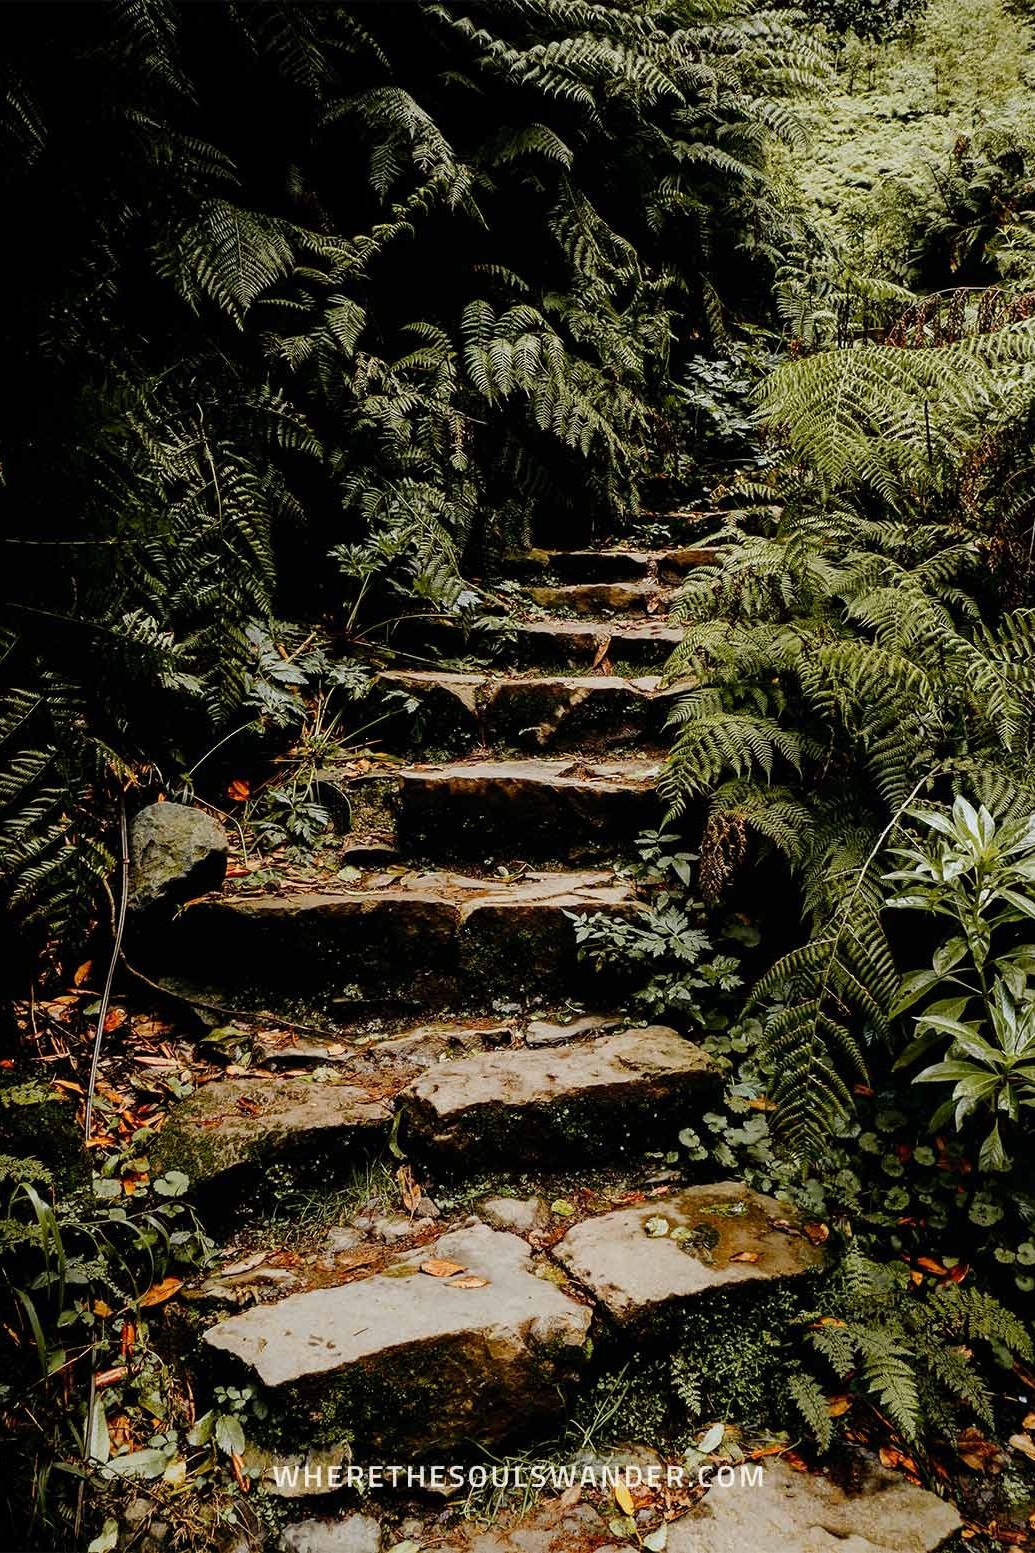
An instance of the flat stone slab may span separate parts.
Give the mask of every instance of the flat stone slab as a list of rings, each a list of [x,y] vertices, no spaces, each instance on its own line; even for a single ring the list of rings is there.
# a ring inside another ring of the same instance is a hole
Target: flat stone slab
[[[675,691],[662,688],[659,676],[626,677],[604,674],[553,676],[516,676],[408,670],[380,673],[377,685],[421,702],[426,740],[445,749],[476,744],[524,746],[532,749],[574,747],[581,749],[600,749],[637,740],[655,741],[660,737]],[[409,717],[396,719],[396,743],[408,744],[413,740]]]
[[[152,1151],[161,1169],[180,1169],[189,1176],[193,1185],[211,1188],[250,1167],[256,1170],[282,1157],[332,1151],[336,1156],[361,1146],[372,1147],[391,1122],[389,1108],[357,1086],[279,1079],[216,1080],[174,1105]]]
[[[536,859],[577,856],[587,851],[612,850],[633,838],[661,815],[655,784],[660,767],[657,761],[514,760],[466,762],[402,771],[399,801],[399,834],[404,845],[418,854],[485,857],[501,850]]]
[[[459,1006],[476,993],[481,997],[570,996],[600,981],[589,965],[578,961],[570,912],[632,914],[638,909],[634,890],[605,871],[528,872],[511,879],[415,869],[369,876],[360,887],[251,897],[226,895],[190,906],[156,941],[149,967],[197,989],[228,989],[252,1004],[299,995],[336,1006],[386,999],[436,1010]]]
[[[662,668],[685,634],[681,627],[654,620],[633,624],[616,621],[549,620],[521,622],[515,628],[515,661],[536,664],[553,663],[575,665],[594,661],[599,654],[605,654],[613,661],[641,667]]]
[[[232,1316],[207,1330],[204,1340],[211,1349],[233,1356],[269,1388],[294,1388],[328,1418],[330,1410],[355,1437],[358,1451],[391,1448],[425,1458],[468,1441],[494,1442],[539,1416],[556,1414],[563,1406],[559,1384],[583,1353],[592,1313],[548,1281],[535,1276],[529,1248],[521,1238],[479,1224],[448,1233],[401,1260],[397,1275],[379,1274],[339,1287],[311,1291]],[[418,1270],[435,1259],[460,1265],[464,1274],[430,1276]]]
[[[570,551],[544,551],[545,568],[566,582],[606,582],[657,579],[664,583],[677,581],[698,566],[715,564],[718,553],[714,548],[683,546],[662,550],[628,550],[616,547]]]
[[[656,1145],[710,1097],[718,1080],[718,1071],[706,1053],[667,1027],[651,1026],[553,1048],[505,1050],[447,1061],[425,1071],[399,1098],[407,1145],[423,1156],[431,1156],[440,1167],[472,1159],[503,1162],[516,1166],[578,1156],[579,1160],[613,1160],[652,1141]]]
[[[528,587],[525,591],[530,599],[544,609],[557,610],[578,615],[593,615],[617,613],[647,614],[654,612],[665,613],[670,592],[655,581],[636,581],[638,582],[584,583],[557,586],[539,585]]]
[[[738,1283],[796,1277],[822,1265],[823,1253],[796,1230],[793,1213],[775,1199],[758,1194],[737,1181],[692,1187],[642,1205],[599,1215],[573,1226],[552,1250],[555,1258],[619,1323],[632,1322],[679,1305],[709,1291]]]
[[[850,1488],[838,1487],[829,1477],[797,1472],[777,1458],[764,1461],[761,1484],[712,1485],[696,1509],[668,1524],[666,1553],[936,1553],[962,1524],[955,1509],[937,1496],[875,1465]],[[524,1514],[507,1513],[487,1530],[466,1523],[443,1533],[437,1525],[427,1529],[438,1553],[620,1553],[631,1545],[628,1541],[618,1543],[606,1523],[615,1514],[611,1496],[593,1503],[582,1503],[567,1509],[556,1499],[546,1499]]]
[[[932,1493],[874,1465],[852,1488],[840,1487],[828,1477],[798,1472],[779,1459],[766,1463],[761,1487],[712,1485],[699,1508],[670,1525],[667,1553],[790,1553],[933,1553],[963,1525],[955,1508]]]

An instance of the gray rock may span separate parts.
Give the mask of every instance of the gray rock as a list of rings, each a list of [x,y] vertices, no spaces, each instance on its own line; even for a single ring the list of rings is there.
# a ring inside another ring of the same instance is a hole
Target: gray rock
[[[372,1517],[360,1514],[351,1514],[340,1520],[311,1519],[285,1526],[279,1544],[283,1553],[380,1553],[382,1542],[380,1523]]]
[[[934,1553],[962,1524],[954,1508],[926,1491],[874,1466],[851,1490],[836,1486],[829,1478],[795,1472],[779,1460],[765,1462],[761,1484],[712,1485],[703,1501],[690,1513],[668,1524],[667,1553]],[[582,1503],[563,1513],[555,1501],[544,1500],[523,1515],[505,1516],[488,1531],[479,1531],[468,1525],[435,1535],[436,1553],[571,1553],[574,1548],[594,1549],[596,1553],[620,1553],[607,1536],[607,1516]],[[606,1461],[609,1467],[639,1456],[649,1465],[642,1452],[621,1452]],[[647,1530],[648,1519],[638,1517],[641,1533]]]
[[[310,1403],[343,1418],[363,1449],[388,1449],[429,1457],[464,1442],[494,1442],[538,1416],[555,1414],[563,1405],[559,1384],[583,1351],[592,1313],[553,1285],[535,1275],[528,1246],[519,1238],[478,1225],[449,1233],[404,1257],[396,1268],[338,1287],[304,1293],[227,1318],[205,1332],[207,1346],[235,1357],[269,1387],[297,1388]],[[470,1287],[419,1272],[419,1265],[433,1258],[456,1262],[485,1285]]]
[[[761,1487],[713,1484],[699,1508],[669,1526],[668,1553],[746,1553],[757,1548],[769,1553],[933,1553],[962,1525],[956,1509],[933,1494],[875,1466],[850,1490],[838,1486],[828,1477],[796,1472],[780,1460],[767,1462]]]
[[[735,1181],[691,1188],[653,1202],[599,1215],[572,1227],[554,1248],[553,1255],[573,1278],[590,1291],[616,1321],[627,1322],[672,1307],[712,1289],[750,1280],[776,1280],[796,1276],[822,1265],[822,1252],[796,1231],[791,1210]],[[667,1222],[668,1232],[654,1237],[646,1228],[651,1221]]]
[[[258,1481],[264,1492],[274,1497],[285,1499],[309,1498],[341,1491],[352,1454],[347,1446],[317,1449],[304,1454],[287,1455],[260,1449],[248,1443],[244,1455],[244,1468],[251,1478]]]
[[[586,1015],[564,1024],[543,1020],[531,1020],[524,1033],[525,1044],[532,1048],[559,1045],[588,1036],[597,1036],[615,1028],[622,1023],[621,1018],[616,1016]]]
[[[483,1199],[478,1205],[477,1211],[480,1217],[493,1228],[511,1232],[525,1237],[544,1226],[550,1214],[544,1200],[537,1196],[525,1199],[501,1196]]]
[[[398,833],[402,847],[419,855],[441,855],[444,841],[452,856],[482,858],[497,853],[550,860],[577,857],[595,849],[610,854],[662,815],[655,784],[660,768],[657,761],[630,758],[626,760],[490,760],[401,769],[398,804]]]
[[[210,1186],[247,1167],[260,1168],[278,1157],[325,1148],[337,1151],[375,1140],[387,1127],[390,1114],[382,1101],[371,1101],[365,1091],[352,1086],[285,1079],[219,1080],[198,1089],[194,1095],[172,1107],[153,1154],[161,1169],[180,1168],[196,1183]]]
[[[625,1149],[642,1149],[650,1139],[655,1145],[702,1104],[717,1083],[717,1072],[706,1053],[667,1027],[653,1026],[554,1049],[518,1049],[449,1060],[425,1071],[399,1098],[405,1110],[404,1131],[410,1148],[443,1164],[473,1159],[516,1166],[576,1155],[581,1159],[615,1159]]]
[[[194,903],[168,926],[156,948],[156,969],[186,988],[219,988],[242,999],[296,1000],[302,987],[308,1001],[334,1004],[337,1023],[349,1001],[384,998],[440,1009],[494,996],[576,996],[576,988],[599,980],[599,972],[578,960],[571,913],[636,914],[635,889],[604,871],[544,872],[508,880],[415,870],[382,883],[367,877],[360,887],[331,892],[300,891],[273,896],[225,896]]]
[[[130,827],[131,891],[130,902],[135,909],[142,910],[164,905],[173,906],[221,887],[225,875],[228,852],[227,836],[221,824],[203,809],[165,801],[147,806],[136,815]]]

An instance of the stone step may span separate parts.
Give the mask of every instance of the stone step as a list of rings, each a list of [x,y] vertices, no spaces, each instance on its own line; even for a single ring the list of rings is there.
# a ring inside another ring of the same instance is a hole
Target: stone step
[[[582,1162],[616,1161],[631,1153],[642,1154],[646,1138],[660,1148],[673,1141],[687,1117],[699,1113],[718,1086],[718,1071],[706,1053],[668,1027],[654,1026],[601,1035],[561,1046],[496,1051],[433,1064],[398,1097],[402,1116],[400,1135],[408,1151],[440,1173],[455,1174],[467,1162],[519,1170],[536,1165],[554,1165],[574,1158]]]
[[[591,665],[606,658],[612,663],[661,670],[683,638],[684,632],[681,627],[652,619],[635,623],[596,621],[553,620],[520,622],[515,627],[515,647],[514,660],[515,664],[579,666]]]
[[[667,1553],[882,1553],[937,1553],[964,1525],[954,1506],[860,1452],[820,1474],[772,1455],[741,1469],[722,1460],[727,1472],[712,1479],[704,1496],[698,1497],[696,1472],[680,1459],[665,1460],[648,1446],[634,1446],[590,1459],[601,1486],[585,1489],[574,1505],[553,1497],[503,1510],[486,1532],[461,1519],[443,1528],[441,1514],[428,1514],[424,1525],[413,1522],[414,1546],[434,1546],[435,1553],[613,1553],[636,1544],[617,1539],[609,1523],[614,1520],[613,1474],[624,1475],[637,1500],[648,1506],[636,1515],[640,1539],[665,1528],[665,1540],[645,1545],[665,1547]],[[285,1553],[345,1553],[360,1545],[335,1537],[342,1523],[327,1519],[308,1521],[306,1545],[286,1541]],[[670,1485],[685,1489],[684,1504],[692,1497],[698,1501],[681,1514],[671,1508]]]
[[[620,1016],[602,1014],[532,1019],[513,1010],[506,1018],[440,1020],[380,1036],[342,1031],[339,1038],[259,1032],[251,1056],[261,1064],[259,1073],[210,1081],[172,1107],[152,1153],[160,1170],[182,1169],[210,1204],[216,1187],[225,1203],[254,1189],[264,1171],[274,1163],[308,1176],[325,1176],[384,1144],[395,1110],[403,1111],[407,1133],[423,1140],[422,1157],[453,1162],[462,1139],[470,1142],[470,1152],[511,1168],[569,1158],[572,1151],[614,1162],[634,1143],[632,1117],[650,1126],[675,1106],[675,1124],[712,1085],[713,1071],[701,1052],[668,1029],[642,1029],[614,1035]],[[291,1076],[275,1072],[280,1063],[290,1064]],[[298,1072],[318,1074],[312,1082]]]
[[[486,858],[501,854],[532,859],[573,858],[596,853],[622,851],[638,833],[660,820],[660,803],[654,787],[660,764],[652,761],[518,760],[467,762],[402,770],[398,802],[398,835],[404,849],[416,855]]]
[[[499,674],[434,671],[389,671],[378,676],[377,684],[419,703],[421,742],[437,748],[503,745],[540,749],[557,748],[601,749],[633,742],[658,743],[674,698],[686,684],[663,689],[659,676],[631,678],[604,674],[558,677],[507,677]],[[413,739],[413,725],[410,714],[402,714],[387,733],[402,742]]]
[[[657,582],[652,581],[578,583],[561,585],[535,585],[525,588],[525,594],[538,606],[564,615],[593,616],[616,614],[654,615],[666,613],[673,591]]]
[[[683,547],[650,550],[631,550],[617,547],[568,551],[549,550],[534,553],[543,557],[543,570],[566,582],[589,582],[656,581],[667,586],[675,585],[696,567],[717,564],[718,551],[710,547]]]
[[[275,1393],[274,1415],[289,1432],[285,1443],[297,1451],[306,1421],[318,1412],[324,1441],[337,1430],[342,1443],[351,1440],[356,1460],[450,1459],[443,1454],[471,1442],[490,1444],[563,1410],[562,1385],[583,1358],[593,1311],[546,1279],[537,1277],[529,1246],[515,1235],[472,1224],[400,1256],[394,1267],[351,1283],[302,1293],[228,1317],[208,1329],[203,1339],[211,1352],[232,1357],[254,1380]],[[447,1276],[442,1264],[455,1264],[458,1272]]]
[[[270,1164],[313,1163],[324,1155],[340,1165],[349,1158],[373,1152],[386,1136],[392,1119],[389,1103],[354,1084],[313,1083],[297,1079],[244,1079],[217,1080],[199,1087],[193,1095],[172,1106],[152,1154],[161,1171],[177,1169],[189,1176],[193,1188],[204,1191],[217,1184],[221,1192],[248,1191]]]
[[[574,1225],[554,1247],[554,1256],[577,1283],[588,1291],[613,1321],[621,1325],[639,1324],[674,1315],[686,1302],[712,1290],[744,1282],[792,1278],[820,1268],[824,1260],[822,1251],[803,1234],[789,1208],[732,1180],[714,1185],[694,1186],[660,1200],[602,1214]]]
[[[571,913],[632,914],[638,910],[634,888],[605,871],[531,872],[510,879],[415,870],[365,876],[358,887],[257,896],[227,895],[195,901],[139,952],[151,970],[201,995],[207,991],[234,994],[243,1006],[285,1005],[302,998],[306,1007],[335,1008],[345,1018],[348,1005],[394,1004],[446,1009],[485,1005],[496,997],[541,1003],[553,995],[571,999],[593,988],[594,996],[607,996],[599,975],[577,959]]]

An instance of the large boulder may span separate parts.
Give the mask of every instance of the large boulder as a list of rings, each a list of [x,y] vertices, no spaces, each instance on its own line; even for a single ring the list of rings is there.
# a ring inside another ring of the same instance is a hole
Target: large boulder
[[[227,836],[221,824],[212,816],[200,808],[169,802],[148,805],[136,815],[130,827],[131,903],[135,910],[143,911],[163,906],[175,906],[195,897],[220,888],[226,873],[228,850]]]

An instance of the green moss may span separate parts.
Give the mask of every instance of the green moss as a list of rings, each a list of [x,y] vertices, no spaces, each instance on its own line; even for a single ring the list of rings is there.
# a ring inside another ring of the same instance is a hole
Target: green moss
[[[0,1079],[0,1153],[21,1158],[30,1156],[40,1161],[51,1171],[59,1186],[69,1188],[82,1184],[89,1176],[89,1166],[72,1104],[44,1083],[34,1080]]]

